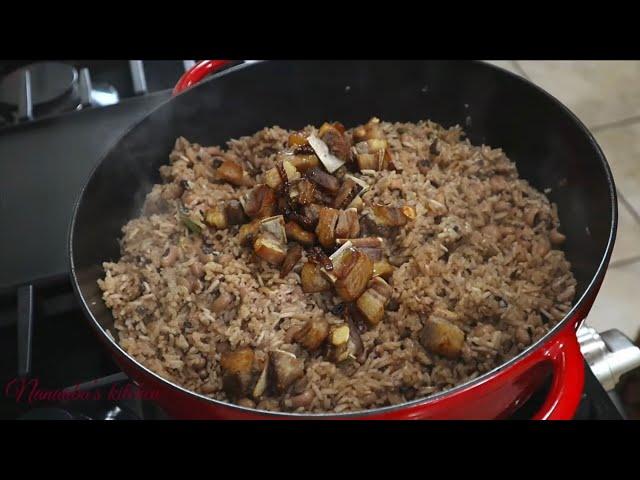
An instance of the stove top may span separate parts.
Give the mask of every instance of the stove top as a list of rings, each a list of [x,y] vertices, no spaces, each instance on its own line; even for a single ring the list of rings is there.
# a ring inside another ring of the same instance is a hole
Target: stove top
[[[194,60],[174,60],[152,61],[132,60],[108,61],[64,60],[41,62],[30,62],[24,61],[0,62],[0,128],[58,115],[62,113],[101,107],[116,104],[126,99],[172,88],[182,73],[194,64]]]
[[[0,241],[0,379],[3,390],[0,400],[0,418],[34,418],[159,419],[167,417],[154,403],[137,398],[136,389],[106,353],[80,309],[69,283],[67,252],[67,235],[74,204],[91,171],[112,144],[139,119],[170,97],[172,88],[183,70],[172,70],[170,64],[156,65],[158,74],[141,76],[137,62],[94,62],[70,61],[20,70],[21,65],[0,65],[0,101],[11,114],[0,127],[0,224],[4,226]],[[620,419],[624,416],[588,368],[583,400],[575,418],[588,419]],[[62,400],[58,398],[29,398],[25,390],[19,396],[20,378],[36,381],[41,388],[58,391],[80,385],[82,390],[101,397],[91,400]],[[545,386],[520,408],[513,418],[530,418],[545,398]],[[105,105],[85,101],[99,91],[111,92],[114,103]],[[48,75],[56,80],[45,85]],[[15,115],[30,110],[32,115]],[[87,90],[87,71],[91,77]]]

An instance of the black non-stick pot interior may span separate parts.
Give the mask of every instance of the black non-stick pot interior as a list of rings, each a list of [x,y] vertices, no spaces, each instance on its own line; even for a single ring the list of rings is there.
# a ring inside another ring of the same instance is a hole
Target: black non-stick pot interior
[[[111,327],[112,318],[102,301],[95,281],[102,275],[101,262],[118,259],[120,228],[137,214],[145,195],[159,178],[158,167],[167,161],[174,141],[179,135],[204,145],[221,145],[231,138],[248,135],[267,126],[278,125],[284,128],[297,128],[330,120],[337,120],[350,127],[376,116],[386,121],[414,121],[430,119],[446,126],[462,124],[472,143],[501,147],[517,165],[521,175],[541,190],[550,188],[549,198],[558,204],[562,227],[568,238],[565,248],[578,282],[578,299],[593,279],[607,249],[615,218],[614,195],[607,167],[599,149],[582,125],[558,102],[526,81],[494,67],[477,62],[413,61],[392,62],[376,61],[266,62],[236,69],[204,83],[162,105],[136,126],[111,150],[92,176],[80,200],[71,239],[73,261],[79,289],[94,317],[104,327]]]

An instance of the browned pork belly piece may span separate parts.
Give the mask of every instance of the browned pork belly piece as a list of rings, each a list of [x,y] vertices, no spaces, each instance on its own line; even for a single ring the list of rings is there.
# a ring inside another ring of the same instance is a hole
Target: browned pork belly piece
[[[241,245],[246,246],[254,245],[253,244],[255,238],[259,232],[260,228],[260,219],[256,219],[251,222],[247,224],[242,225],[239,230],[238,235],[239,241]]]
[[[370,324],[375,326],[384,318],[384,310],[390,299],[392,294],[392,287],[379,276],[371,279],[366,290],[363,293],[356,301],[356,306]]]
[[[311,246],[315,244],[316,240],[316,235],[312,232],[310,232],[302,228],[300,225],[293,221],[288,221],[285,225],[285,229],[287,237],[292,240],[296,241],[303,245],[307,246]]]
[[[225,229],[232,225],[237,225],[245,223],[248,221],[240,202],[236,200],[231,200],[219,205],[218,205],[206,211],[205,216],[205,223],[211,227],[219,229]]]
[[[336,194],[340,187],[340,182],[337,178],[318,167],[314,167],[306,171],[306,177],[313,182],[327,191],[332,194]]]
[[[426,321],[424,326],[419,335],[420,342],[427,350],[452,359],[459,357],[463,347],[465,335],[461,329],[449,321],[441,318],[432,316]]]
[[[321,127],[318,133],[318,137],[328,146],[329,151],[339,159],[346,162],[350,157],[350,148],[351,148],[349,140],[344,134],[344,127],[342,130],[334,124],[324,123]]]
[[[205,223],[211,227],[214,227],[218,229],[224,229],[228,227],[227,218],[224,209],[224,205],[219,205],[208,210],[205,214]]]
[[[244,170],[242,166],[232,160],[225,160],[215,171],[216,178],[227,182],[237,186],[249,186],[253,183],[250,177]]]
[[[319,243],[325,248],[330,248],[334,246],[336,238],[335,231],[336,226],[339,216],[339,211],[328,207],[322,207],[319,213],[318,222],[315,232],[318,238]]]
[[[346,210],[340,210],[334,233],[336,238],[356,238],[360,232],[360,227],[358,213],[354,207]]]
[[[273,379],[273,383],[276,390],[281,393],[285,392],[293,383],[304,375],[304,362],[296,357],[293,353],[287,352],[280,350],[273,350],[269,356],[270,360],[271,374]]]
[[[329,343],[327,356],[331,360],[337,363],[343,362],[347,360],[361,360],[364,352],[364,347],[359,333],[353,322],[349,321],[339,326],[333,328],[329,334]]]
[[[294,132],[294,133],[289,134],[287,143],[289,147],[301,147],[307,145],[308,145],[307,138],[303,133],[299,132]]]
[[[251,386],[254,357],[254,351],[249,347],[242,347],[234,351],[224,352],[221,356],[220,363],[223,374],[223,390],[232,398],[236,398],[241,397],[247,394]]]
[[[305,205],[303,209],[302,209],[304,217],[308,220],[308,224],[315,228],[317,224],[319,217],[319,213],[323,206],[316,203],[311,203],[313,204]],[[306,229],[306,224],[305,227]]]
[[[391,154],[388,143],[382,130],[379,119],[373,117],[366,125],[356,128],[353,133],[353,140],[355,143],[353,150],[360,171],[372,170],[377,171],[395,168],[394,167]]]
[[[318,158],[315,154],[297,154],[289,157],[289,161],[299,172],[303,173],[312,168],[317,167],[321,164]]]
[[[385,260],[374,261],[374,271],[373,276],[379,276],[385,279],[389,279],[392,275],[395,269],[394,267]]]
[[[351,242],[351,245],[366,254],[375,262],[381,261],[383,256],[384,240],[380,237],[364,237],[360,238],[340,238],[336,239],[336,245],[343,245],[347,242]]]
[[[252,189],[246,196],[241,199],[242,205],[247,216],[254,218],[263,218],[272,216],[275,211],[276,205],[276,195],[273,189],[264,184],[259,184]]]
[[[303,326],[293,337],[293,339],[304,347],[310,352],[315,351],[320,348],[329,333],[329,324],[327,320],[323,318],[314,318],[307,321]]]
[[[281,159],[280,161],[281,169],[277,166],[269,170],[265,174],[265,183],[272,189],[277,191],[282,185],[283,181],[292,182],[300,178],[301,176],[300,172],[286,159]],[[287,177],[283,179],[282,171]]]
[[[384,139],[385,136],[380,125],[380,120],[376,117],[372,117],[365,125],[355,128],[353,132],[353,140],[356,142],[365,141],[371,139]]]
[[[373,219],[376,224],[386,227],[397,227],[406,225],[408,221],[415,220],[416,216],[415,210],[411,207],[407,206],[399,207],[393,207],[377,204],[373,204],[371,208],[372,209]]]
[[[257,256],[273,265],[278,265],[282,263],[286,256],[286,248],[271,235],[266,233],[259,233],[254,242],[254,250]]]
[[[282,215],[261,219],[259,227],[259,232],[254,241],[253,246],[256,255],[273,265],[279,265],[284,261],[287,251],[287,241],[284,220]]]
[[[286,256],[282,264],[280,275],[281,278],[285,278],[302,257],[303,249],[299,244],[295,244],[287,250]]]
[[[296,201],[299,205],[307,205],[312,204],[316,197],[316,189],[315,184],[306,178],[302,178],[292,184],[290,190],[290,195],[291,199]]]
[[[342,209],[348,207],[353,200],[361,189],[359,185],[350,178],[346,178],[343,182],[338,191],[333,201],[333,207],[337,209]]]
[[[346,243],[330,257],[333,263],[333,272],[325,272],[333,282],[336,293],[345,301],[352,301],[358,298],[362,294],[373,274],[373,262],[366,254],[352,247],[350,243]]]
[[[314,293],[326,291],[331,289],[331,283],[325,276],[321,270],[321,266],[312,262],[308,262],[303,265],[300,275],[301,277],[301,286],[304,293]]]

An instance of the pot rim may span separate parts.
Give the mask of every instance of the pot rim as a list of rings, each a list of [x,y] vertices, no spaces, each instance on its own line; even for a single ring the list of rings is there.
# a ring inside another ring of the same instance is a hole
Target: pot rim
[[[514,357],[477,377],[454,387],[422,398],[388,406],[364,410],[335,413],[326,412],[314,413],[277,412],[245,407],[233,403],[211,398],[199,393],[187,389],[159,375],[143,365],[125,351],[100,325],[88,305],[80,289],[75,267],[73,242],[78,212],[84,198],[85,192],[104,160],[121,140],[156,111],[178,97],[173,96],[162,102],[140,119],[132,124],[105,152],[94,167],[83,186],[75,204],[68,235],[68,245],[71,277],[73,289],[80,302],[81,308],[89,319],[92,326],[103,342],[106,341],[113,353],[117,354],[133,367],[141,370],[156,381],[173,391],[184,394],[200,401],[234,410],[244,414],[258,414],[270,418],[317,419],[329,419],[333,418],[350,419],[368,417],[431,404],[483,384],[527,357],[540,348],[562,329],[572,322],[582,320],[575,317],[582,307],[597,291],[606,271],[615,241],[618,219],[617,195],[615,185],[610,167],[602,150],[589,130],[579,118],[561,102],[549,93],[527,79],[489,63],[478,61],[472,62],[498,71],[536,90],[544,95],[575,123],[586,136],[599,158],[604,169],[609,190],[609,198],[612,217],[607,244],[596,271],[584,292],[564,317],[541,338]],[[214,74],[180,95],[189,94],[203,83],[267,62],[262,60],[235,66]]]

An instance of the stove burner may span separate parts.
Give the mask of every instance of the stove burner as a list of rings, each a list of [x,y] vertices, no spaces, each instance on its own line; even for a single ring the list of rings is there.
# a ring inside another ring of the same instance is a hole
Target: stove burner
[[[105,106],[118,103],[119,99],[118,91],[112,86],[104,83],[93,84],[88,68],[82,68],[78,71],[73,65],[60,62],[40,62],[24,66],[13,71],[0,80],[0,127],[4,123],[12,124],[11,120],[28,121],[40,117],[97,106]]]
[[[13,71],[2,79],[0,83],[0,101],[17,108],[20,100],[22,80],[25,71],[29,71],[31,83],[31,99],[34,107],[38,107],[63,97],[72,92],[78,80],[78,71],[72,66],[67,64],[55,62],[41,62],[31,64]]]

